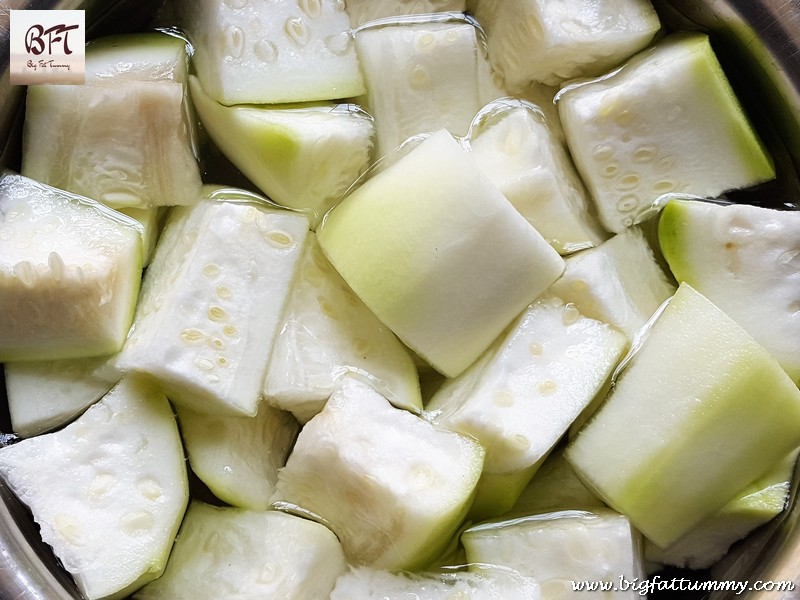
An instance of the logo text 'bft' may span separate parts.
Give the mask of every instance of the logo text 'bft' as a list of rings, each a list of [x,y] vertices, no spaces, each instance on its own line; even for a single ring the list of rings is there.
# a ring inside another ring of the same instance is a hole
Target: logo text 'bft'
[[[81,10],[12,10],[10,16],[10,84],[15,85],[58,84],[81,84],[85,82],[85,12]]]

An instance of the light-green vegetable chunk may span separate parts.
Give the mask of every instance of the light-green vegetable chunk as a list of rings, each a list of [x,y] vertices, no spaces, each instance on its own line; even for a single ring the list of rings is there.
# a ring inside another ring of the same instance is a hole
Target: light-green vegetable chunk
[[[357,295],[397,336],[441,373],[455,377],[480,356],[517,315],[563,272],[565,262],[534,228],[522,217],[446,130],[436,132],[360,186],[330,212],[317,234],[324,253]]]
[[[264,396],[267,402],[291,412],[304,424],[320,411],[342,377],[351,373],[374,385],[394,405],[400,408],[422,410],[422,402],[416,366],[408,351],[390,330],[378,320],[342,279],[323,254],[314,234],[310,234],[296,281],[292,289],[284,315],[284,320],[274,345],[264,387]]]
[[[271,349],[308,232],[308,221],[304,216],[271,207],[252,194],[231,189],[224,200],[217,197],[225,191],[210,192],[211,196],[190,207],[182,207],[172,212],[152,263],[146,275],[133,328],[116,363],[122,371],[145,374],[157,380],[173,401],[199,412],[235,416],[252,416],[256,414]]]
[[[541,587],[542,598],[586,597],[598,600],[635,600],[641,597],[638,590],[619,588],[620,581],[637,582],[642,580],[641,537],[626,517],[607,509],[598,508],[592,511],[566,510],[515,519],[482,523],[468,529],[461,535],[469,563],[501,565],[515,570],[524,576],[534,577]],[[614,586],[613,591],[584,591],[580,593],[573,588],[573,583],[587,582],[600,582]]]
[[[192,470],[217,498],[233,506],[254,510],[266,510],[269,506],[269,500],[275,490],[278,470],[283,467],[299,431],[298,423],[289,413],[261,402],[256,416],[217,416],[196,412],[184,406],[176,405],[182,435]]]
[[[0,361],[42,360],[109,355],[120,350],[130,326],[140,284],[143,252],[140,225],[135,221],[94,201],[69,194],[18,175],[6,174],[0,178],[0,312]]]
[[[189,86],[195,106],[206,130],[228,159],[233,163],[269,197],[281,205],[311,212],[314,226],[342,196],[369,164],[372,147],[373,120],[354,105],[265,105],[225,106],[210,98],[202,88],[197,77],[191,76]]]
[[[134,600],[219,600],[224,598],[234,600],[310,600],[327,598],[338,576],[347,569],[341,547],[334,535],[324,525],[277,511],[250,511],[234,508],[222,508],[194,501],[189,507],[168,566],[162,577],[146,586],[134,595]]]
[[[743,111],[705,35],[696,33],[670,35],[653,47],[638,54],[617,71],[589,82],[580,82],[563,89],[557,99],[562,122],[573,158],[595,202],[602,223],[609,231],[620,232],[631,225],[660,195],[675,192],[714,197],[723,192],[757,184],[776,177],[773,164]]]
[[[186,31],[195,48],[193,63],[203,87],[213,99],[225,105],[248,104],[289,103],[350,98],[364,93],[364,86],[353,44],[348,16],[341,1],[300,0],[271,0],[267,2],[232,2],[221,0],[181,0],[176,2],[181,27]]]
[[[114,600],[122,598],[162,574],[188,500],[188,484],[183,452],[175,419],[166,397],[148,384],[127,377],[71,425],[57,432],[28,439],[0,450],[0,473],[17,496],[28,505],[40,527],[43,540],[49,544],[88,600]]]
[[[659,223],[659,243],[675,277],[690,284],[726,312],[774,356],[796,383],[800,382],[800,211],[781,211],[745,205],[725,205],[689,200],[673,200],[668,203],[661,215]]]
[[[593,399],[608,378],[627,347],[626,337],[608,325],[583,316],[576,308],[554,297],[540,300],[530,305],[488,352],[457,378],[446,381],[425,407],[436,424],[476,438],[486,449],[484,469],[471,513],[476,518],[494,517],[509,510],[538,467],[581,412]]]
[[[730,318],[699,293],[684,283],[678,290],[604,404],[566,450],[566,456],[584,481],[609,505],[629,517],[635,526],[656,545],[665,549],[721,507],[800,444],[800,391],[772,357]]]
[[[351,564],[391,570],[412,570],[426,567],[442,552],[466,515],[483,463],[484,451],[475,440],[434,426],[423,418],[392,406],[378,392],[352,377],[346,377],[319,414],[309,421],[302,430],[285,468],[280,471],[276,493],[272,500],[293,504],[322,518],[337,535]]]

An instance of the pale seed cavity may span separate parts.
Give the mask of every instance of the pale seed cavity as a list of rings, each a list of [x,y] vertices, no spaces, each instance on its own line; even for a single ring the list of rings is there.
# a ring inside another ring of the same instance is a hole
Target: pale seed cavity
[[[520,434],[516,434],[510,437],[511,444],[516,448],[520,450],[526,450],[531,447],[531,443],[529,439],[525,436]]]
[[[450,29],[452,30],[447,31],[444,37],[444,41],[449,44],[454,44],[459,40],[460,36],[459,31],[454,29]]]
[[[347,32],[341,32],[326,37],[324,42],[329,51],[335,55],[340,56],[347,54],[353,46],[353,37]]]
[[[529,349],[531,355],[536,356],[542,356],[544,351],[543,345],[541,343],[535,342],[530,344]]]
[[[241,58],[245,43],[245,36],[244,32],[239,26],[231,25],[224,30],[224,43],[228,56],[235,59]]]
[[[36,284],[37,278],[36,272],[32,264],[27,261],[19,261],[13,268],[14,276],[26,287],[31,288]]]
[[[416,50],[420,52],[432,52],[436,46],[436,38],[435,34],[429,31],[426,31],[416,36],[415,43]]]
[[[198,343],[202,342],[207,338],[206,334],[198,329],[194,328],[187,328],[181,332],[180,336],[183,341],[189,343]]]
[[[236,328],[232,325],[228,324],[223,327],[223,332],[226,336],[231,337],[235,336],[237,332]]]
[[[800,250],[794,249],[796,250],[789,250],[784,252],[778,257],[777,262],[782,266],[789,267],[793,270],[800,268]]]
[[[616,162],[611,162],[604,167],[601,171],[601,176],[608,178],[612,178],[616,177],[619,172],[619,164]]]
[[[667,180],[661,180],[652,185],[652,189],[654,193],[659,194],[664,194],[673,191],[675,188],[675,182]]]
[[[254,46],[254,54],[261,62],[268,65],[276,62],[278,57],[278,50],[274,43],[268,40],[259,40]]]
[[[640,164],[652,162],[655,158],[657,154],[657,149],[653,146],[641,146],[634,151],[633,156],[633,161]]]
[[[288,232],[281,230],[275,229],[266,233],[266,239],[272,246],[281,249],[291,248],[294,244],[294,239]]]
[[[218,277],[221,271],[219,265],[212,263],[208,263],[203,267],[202,272],[205,276],[211,279]]]
[[[541,394],[548,394],[552,393],[556,391],[558,386],[554,381],[550,380],[545,380],[539,384],[538,389]]]
[[[82,535],[82,529],[79,521],[74,517],[68,514],[60,513],[54,517],[54,527],[56,531],[64,540],[73,545],[79,546],[83,544]]]
[[[310,36],[310,32],[304,21],[301,17],[287,19],[284,26],[284,30],[287,36],[292,43],[299,47],[303,47],[309,42]]]
[[[56,252],[51,252],[48,257],[48,265],[51,275],[55,281],[60,282],[63,278],[65,271],[65,264],[60,255]]]
[[[339,316],[334,307],[325,299],[320,299],[320,307],[323,313],[329,318],[333,320],[339,320]]]
[[[219,285],[216,289],[217,296],[221,299],[230,299],[232,296],[232,292],[228,287],[223,285]]]
[[[371,345],[369,341],[361,338],[354,341],[354,348],[357,354],[365,358],[366,358],[369,353],[371,349]]]
[[[98,497],[103,496],[109,493],[113,488],[116,483],[116,477],[108,473],[98,473],[92,480],[89,485],[88,492],[89,496]]]
[[[523,132],[515,129],[506,136],[503,146],[504,153],[509,156],[514,156],[519,154],[524,145],[525,140],[525,136]]]
[[[614,149],[612,146],[605,144],[600,144],[593,149],[592,155],[595,160],[599,162],[604,162],[611,159],[614,154]]]
[[[228,315],[225,310],[221,307],[217,305],[214,305],[209,308],[207,315],[210,320],[216,322],[221,322],[227,320]]]
[[[573,324],[578,321],[581,315],[579,311],[573,303],[569,303],[564,306],[562,317],[562,320],[565,325],[569,325]]]
[[[639,185],[640,179],[638,174],[633,172],[628,172],[621,176],[617,185],[617,189],[622,190],[629,190],[635,188]]]
[[[431,84],[431,76],[427,69],[421,65],[415,65],[410,71],[408,75],[408,81],[410,86],[414,89],[421,90],[428,89]]]
[[[278,564],[266,562],[259,572],[257,579],[259,583],[266,584],[272,583],[279,579],[282,575],[282,570]]]
[[[499,389],[494,392],[492,399],[494,404],[499,407],[512,407],[515,403],[515,399],[513,394],[510,390],[506,389]]]
[[[200,357],[196,357],[193,361],[194,365],[203,370],[209,371],[214,368],[214,363],[210,360],[206,358]]]
[[[414,466],[409,475],[409,484],[412,490],[417,491],[425,490],[431,487],[436,481],[436,476],[430,465],[422,463]]]
[[[151,530],[155,524],[155,518],[149,511],[133,511],[122,516],[120,520],[120,526],[121,530],[131,536],[136,536],[145,534]]]
[[[629,212],[634,210],[638,207],[639,201],[637,197],[633,195],[626,195],[621,198],[617,203],[617,209],[621,212]]]
[[[155,502],[163,497],[163,489],[161,485],[153,479],[147,478],[140,480],[137,484],[137,488],[141,496],[147,500]]]
[[[304,13],[310,18],[314,19],[320,17],[322,11],[322,7],[321,0],[298,0],[298,5],[303,13]]]

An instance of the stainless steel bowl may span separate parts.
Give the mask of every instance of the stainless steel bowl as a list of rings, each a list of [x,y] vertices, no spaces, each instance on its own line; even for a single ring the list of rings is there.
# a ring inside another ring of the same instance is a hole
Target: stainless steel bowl
[[[743,201],[773,207],[800,208],[800,0],[653,0],[667,28],[707,31],[728,75],[776,160],[778,176],[777,181],[740,194]],[[5,0],[0,3],[0,164],[15,170],[19,165],[19,146],[24,88],[9,85],[9,9],[86,9],[87,38],[142,28],[160,5],[162,0]],[[81,597],[71,579],[59,566],[48,547],[39,539],[38,532],[27,511],[0,481],[0,600],[77,600]],[[733,597],[754,600],[786,600],[800,598],[800,503],[797,499],[800,469],[796,474],[789,507],[782,516],[734,547],[728,557],[709,575],[716,580],[795,581],[796,591],[781,593],[752,593],[734,596],[732,592],[715,592],[710,600],[726,600]],[[5,404],[5,385],[0,371],[0,431],[11,431]]]

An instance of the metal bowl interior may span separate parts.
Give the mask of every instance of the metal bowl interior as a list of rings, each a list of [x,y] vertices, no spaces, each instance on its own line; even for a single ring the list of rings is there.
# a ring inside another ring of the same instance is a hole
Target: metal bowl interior
[[[774,157],[778,174],[776,181],[735,195],[736,200],[775,208],[800,209],[800,0],[653,0],[667,28],[677,30],[700,30],[708,32],[725,70]],[[145,26],[160,4],[161,0],[10,0],[0,8],[0,166],[18,170],[24,88],[10,85],[8,70],[8,37],[9,9],[86,9],[87,38],[139,29]],[[18,600],[80,600],[81,596],[70,577],[59,565],[49,548],[41,540],[28,511],[0,481],[0,591],[0,598]],[[793,580],[800,590],[800,504],[798,497],[799,468],[791,494],[790,505],[783,515],[735,546],[726,558],[710,572],[697,575],[717,580]],[[11,432],[11,427],[6,405],[5,386],[0,369],[0,431]],[[710,595],[711,600],[726,600],[733,597],[766,600],[767,596],[755,592],[734,596],[733,592],[719,591]],[[769,599],[800,597],[795,595],[773,596]],[[676,598],[675,592],[660,597]],[[7,436],[0,433],[0,445]]]

